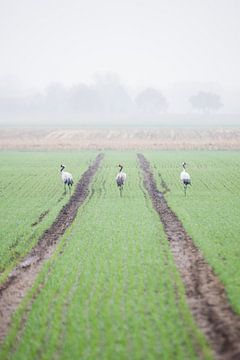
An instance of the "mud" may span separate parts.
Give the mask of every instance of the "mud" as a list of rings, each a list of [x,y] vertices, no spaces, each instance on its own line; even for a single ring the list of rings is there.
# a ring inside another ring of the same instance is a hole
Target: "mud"
[[[185,286],[186,295],[188,304],[198,325],[202,330],[206,336],[215,354],[215,359],[228,360],[235,360],[240,359],[240,316],[235,314],[228,301],[224,287],[216,276],[211,268],[205,261],[199,249],[194,245],[193,241],[184,229],[182,224],[177,217],[169,207],[163,195],[157,188],[149,163],[142,154],[138,154],[139,163],[143,173],[143,177],[144,185],[148,192],[152,201],[153,206],[159,215],[162,222],[177,266]]]
[[[12,272],[5,283],[0,286],[0,343],[2,343],[10,326],[11,317],[19,305],[21,301],[27,292],[32,286],[45,261],[52,255],[60,238],[71,224],[76,216],[78,209],[86,199],[89,193],[89,185],[101,163],[104,154],[99,154],[93,162],[82,176],[77,185],[74,192],[69,201],[61,210],[55,221],[47,231],[43,234],[38,243],[26,257]]]

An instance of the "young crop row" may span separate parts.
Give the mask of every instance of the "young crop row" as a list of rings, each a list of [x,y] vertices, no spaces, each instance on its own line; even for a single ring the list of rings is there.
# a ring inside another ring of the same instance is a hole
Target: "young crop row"
[[[73,173],[75,184],[82,174],[87,168],[91,160],[95,157],[95,153],[87,152],[0,152],[0,165],[1,169],[0,176],[0,245],[0,283],[4,280],[9,272],[18,261],[23,256],[32,248],[39,238],[43,231],[47,229],[56,217],[59,211],[69,198],[69,194],[63,195],[63,186],[60,176],[60,164],[65,163],[67,167]]]
[[[54,256],[46,263],[35,284],[15,316],[11,330],[0,354],[2,358],[19,360],[28,358],[55,359],[158,359],[197,359],[201,355],[205,359],[211,358],[211,354],[204,338],[194,322],[186,304],[183,284],[178,273],[161,224],[142,185],[141,173],[134,153],[107,153],[101,168],[94,179],[88,199],[80,209],[76,218],[61,240]],[[114,181],[117,170],[116,164],[123,160],[128,177],[122,198]]]
[[[235,310],[240,313],[239,291],[240,287],[239,244],[240,224],[239,220],[240,216],[240,152],[189,152],[173,152],[146,152],[147,159],[151,161],[154,174],[158,184],[159,189],[163,189],[161,185],[161,177],[165,180],[170,191],[165,194],[165,198],[170,206],[175,212],[182,222],[187,231],[193,239],[195,243],[201,250],[205,258],[212,267],[225,286],[228,296]],[[187,191],[187,196],[184,197],[183,190],[179,180],[179,176],[181,169],[181,165],[183,161],[187,161],[187,170],[190,174],[192,179],[192,185]]]

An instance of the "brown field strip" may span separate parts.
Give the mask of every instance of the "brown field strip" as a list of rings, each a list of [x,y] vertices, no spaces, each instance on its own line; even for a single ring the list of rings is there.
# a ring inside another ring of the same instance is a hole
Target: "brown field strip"
[[[143,179],[144,185],[150,196],[154,208],[159,215],[169,242],[176,264],[185,286],[186,295],[188,304],[198,325],[202,330],[206,336],[215,353],[216,359],[227,360],[240,359],[240,316],[234,313],[228,301],[224,287],[220,282],[209,265],[205,261],[199,249],[194,245],[193,241],[183,228],[183,226],[177,217],[169,207],[162,193],[157,188],[149,163],[142,154],[138,154],[139,163],[143,173]]]
[[[11,323],[11,317],[21,302],[21,301],[27,292],[32,286],[45,261],[52,255],[60,238],[73,221],[77,213],[78,209],[85,201],[89,193],[89,186],[95,174],[98,169],[103,158],[103,154],[99,154],[94,161],[84,173],[77,184],[74,192],[69,201],[61,210],[55,221],[48,230],[47,229],[41,238],[40,238],[38,243],[26,257],[12,272],[5,283],[0,286],[0,343],[2,342],[6,335]]]
[[[117,150],[134,149],[206,149],[210,150],[225,149],[240,149],[240,128],[214,128],[210,129],[204,128],[184,128],[178,127],[174,128],[162,127],[130,127],[124,128],[85,128],[63,129],[7,129],[3,128],[0,132],[0,149],[26,149],[30,150],[43,149],[113,149]]]

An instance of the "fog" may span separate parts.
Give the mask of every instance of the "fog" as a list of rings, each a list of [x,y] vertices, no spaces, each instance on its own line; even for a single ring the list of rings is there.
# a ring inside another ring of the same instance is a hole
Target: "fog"
[[[43,123],[78,125],[91,121],[95,124],[130,122],[155,122],[182,114],[188,114],[188,119],[195,121],[197,113],[207,118],[211,114],[218,115],[230,119],[233,113],[236,124],[240,110],[240,74],[239,70],[240,58],[240,2],[236,0],[124,0],[120,1],[108,0],[97,1],[65,0],[43,0],[39,2],[31,0],[14,0],[0,1],[0,125],[19,124],[37,125]]]

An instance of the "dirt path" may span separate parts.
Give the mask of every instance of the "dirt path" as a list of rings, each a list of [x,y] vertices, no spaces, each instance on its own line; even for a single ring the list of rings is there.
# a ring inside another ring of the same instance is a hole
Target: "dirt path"
[[[205,334],[210,344],[215,352],[216,359],[227,360],[235,360],[240,359],[240,316],[236,315],[230,306],[223,286],[213,272],[209,265],[205,262],[203,257],[200,252],[184,229],[181,223],[169,207],[163,195],[157,188],[149,163],[142,154],[138,154],[139,163],[143,173],[144,184],[149,194],[155,209],[160,216],[162,222],[172,250],[176,264],[185,285],[187,300],[190,308],[199,326]]]
[[[38,243],[22,262],[19,264],[9,276],[7,281],[0,286],[0,343],[2,342],[7,333],[11,321],[11,317],[27,292],[32,286],[36,278],[42,267],[44,261],[52,255],[60,238],[73,221],[81,204],[86,200],[89,192],[89,185],[98,168],[104,155],[100,153],[82,176],[77,185],[75,191],[67,204],[63,207],[55,221],[47,231],[43,234]]]

